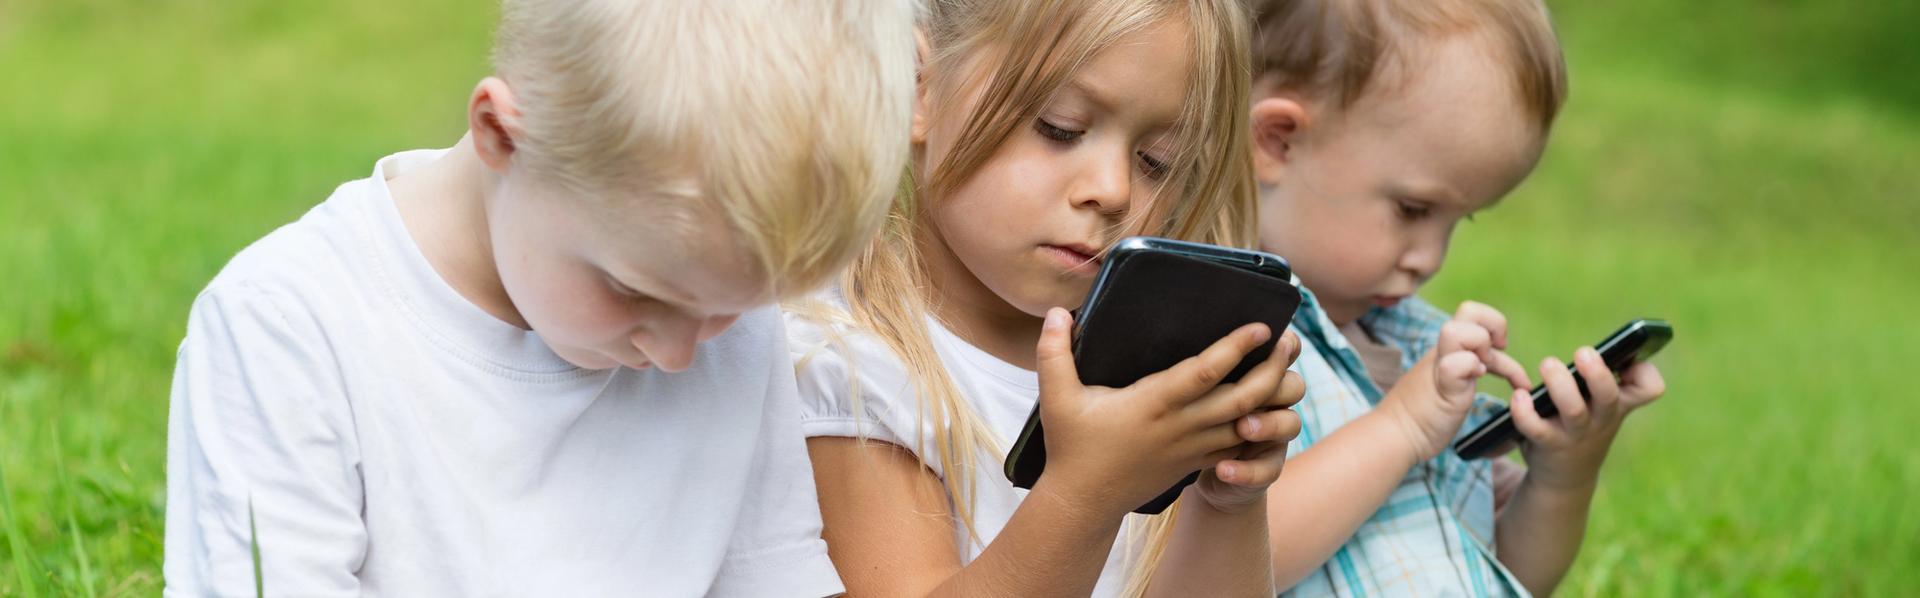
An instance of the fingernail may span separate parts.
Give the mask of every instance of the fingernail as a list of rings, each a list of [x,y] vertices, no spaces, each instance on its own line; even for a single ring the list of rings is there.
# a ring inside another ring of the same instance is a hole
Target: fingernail
[[[1056,307],[1048,310],[1043,326],[1049,329],[1056,329],[1065,325],[1066,317],[1066,311],[1060,308]]]
[[[1271,330],[1263,325],[1256,328],[1253,332],[1254,340],[1258,343],[1263,343],[1271,337]]]
[[[1245,418],[1250,435],[1257,435],[1260,431],[1262,426],[1260,418],[1250,416]]]
[[[1233,464],[1223,463],[1216,467],[1217,476],[1224,481],[1233,482],[1236,478],[1236,469]]]

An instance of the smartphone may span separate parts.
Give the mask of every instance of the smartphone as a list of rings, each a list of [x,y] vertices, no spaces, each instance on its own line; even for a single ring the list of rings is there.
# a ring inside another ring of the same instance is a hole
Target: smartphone
[[[1673,329],[1667,321],[1656,319],[1637,319],[1628,323],[1594,346],[1608,367],[1616,376],[1633,365],[1648,360],[1672,340]],[[1489,456],[1493,451],[1521,438],[1513,422],[1510,409],[1502,409],[1493,417],[1453,444],[1456,454],[1465,459],[1475,459]],[[1542,417],[1554,417],[1558,411],[1543,383],[1531,390],[1531,399],[1536,410]],[[1570,363],[1567,368],[1573,375],[1581,396],[1590,400],[1590,394],[1584,380]]]
[[[1087,299],[1075,317],[1073,355],[1082,384],[1120,388],[1198,354],[1237,328],[1257,321],[1269,325],[1273,337],[1247,355],[1222,381],[1233,383],[1270,355],[1302,299],[1298,290],[1291,282],[1292,273],[1284,258],[1268,253],[1149,237],[1133,237],[1120,241],[1108,252]],[[1044,432],[1037,404],[1005,460],[1005,473],[1017,487],[1031,489],[1045,468],[1046,456]],[[1195,472],[1134,512],[1161,513],[1199,474]]]

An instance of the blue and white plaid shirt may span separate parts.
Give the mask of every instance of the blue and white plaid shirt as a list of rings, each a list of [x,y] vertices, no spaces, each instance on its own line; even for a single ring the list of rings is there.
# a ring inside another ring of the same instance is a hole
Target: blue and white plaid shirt
[[[1493,492],[1489,460],[1464,461],[1449,449],[1410,470],[1386,501],[1322,567],[1282,596],[1527,596],[1527,592],[1497,560],[1493,548]],[[1368,377],[1360,355],[1303,287],[1303,302],[1292,323],[1303,349],[1294,366],[1307,382],[1306,396],[1295,409],[1301,415],[1304,429],[1289,448],[1290,456],[1311,448],[1318,440],[1374,408],[1385,392]],[[1406,370],[1436,344],[1440,328],[1451,316],[1414,296],[1390,308],[1373,308],[1360,321],[1381,343],[1399,350]],[[1485,420],[1503,404],[1483,395],[1478,397],[1461,430],[1463,434]]]

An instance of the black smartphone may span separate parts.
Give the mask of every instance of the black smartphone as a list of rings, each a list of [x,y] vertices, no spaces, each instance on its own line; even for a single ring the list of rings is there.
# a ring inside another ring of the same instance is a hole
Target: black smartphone
[[[1292,274],[1284,258],[1268,253],[1149,237],[1131,237],[1116,244],[1108,253],[1087,298],[1075,318],[1073,353],[1082,384],[1120,388],[1193,357],[1241,326],[1256,322],[1266,323],[1274,333],[1271,339],[1250,353],[1222,381],[1233,383],[1270,355],[1302,299],[1291,280]],[[1047,449],[1037,404],[1005,460],[1005,472],[1016,487],[1032,489],[1045,467]],[[1134,512],[1151,514],[1163,511],[1199,474],[1195,472]]]
[[[1673,329],[1667,321],[1656,319],[1637,319],[1628,323],[1595,346],[1607,366],[1616,376],[1633,365],[1648,360],[1672,340]],[[1466,460],[1487,457],[1496,449],[1520,438],[1509,409],[1504,409],[1454,444],[1455,453]],[[1543,383],[1531,390],[1531,399],[1537,412],[1544,417],[1554,417],[1558,411]],[[1590,399],[1590,394],[1584,380],[1570,362],[1568,369],[1572,373],[1582,397]]]

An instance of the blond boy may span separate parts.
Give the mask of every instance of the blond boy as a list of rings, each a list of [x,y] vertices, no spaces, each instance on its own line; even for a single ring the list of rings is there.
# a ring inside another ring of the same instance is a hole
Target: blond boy
[[[1414,296],[1440,269],[1455,225],[1509,193],[1535,166],[1566,91],[1564,63],[1544,7],[1536,0],[1269,0],[1260,7],[1256,36],[1256,72],[1251,117],[1264,247],[1288,257],[1310,294],[1294,323],[1304,347],[1296,366],[1308,382],[1301,433],[1287,467],[1268,495],[1277,584],[1295,595],[1507,595],[1551,592],[1577,553],[1601,462],[1626,413],[1662,395],[1660,374],[1648,363],[1627,371],[1618,385],[1590,347],[1577,350],[1575,362],[1590,385],[1592,403],[1583,402],[1564,364],[1550,359],[1539,370],[1561,415],[1544,420],[1522,400],[1513,409],[1528,467],[1459,459],[1447,447],[1457,435],[1485,420],[1498,403],[1475,395],[1475,380],[1492,372],[1524,390],[1532,385],[1523,367],[1506,355],[1506,319],[1489,306],[1468,302],[1450,317]]]
[[[842,590],[827,556],[799,423],[791,367],[773,300],[812,289],[843,265],[877,227],[904,161],[912,84],[911,6],[891,0],[639,1],[613,0],[506,0],[495,52],[496,73],[478,84],[465,107],[469,131],[451,150],[401,152],[377,161],[371,177],[344,184],[312,211],[240,252],[197,298],[178,358],[170,418],[165,578],[168,595],[244,594],[309,595],[828,595]]]

